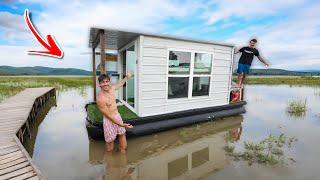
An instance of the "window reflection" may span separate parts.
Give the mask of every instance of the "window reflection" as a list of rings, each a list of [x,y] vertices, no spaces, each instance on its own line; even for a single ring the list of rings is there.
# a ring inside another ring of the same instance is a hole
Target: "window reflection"
[[[189,74],[190,72],[191,52],[172,51],[169,52],[169,53],[169,74]]]

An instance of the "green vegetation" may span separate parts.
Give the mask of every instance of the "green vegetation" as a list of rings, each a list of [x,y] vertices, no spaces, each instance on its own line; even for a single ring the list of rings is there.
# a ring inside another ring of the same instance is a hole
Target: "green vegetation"
[[[287,110],[289,114],[296,116],[300,116],[304,115],[307,109],[306,103],[306,99],[304,100],[293,100],[289,102]]]
[[[272,84],[277,85],[281,84],[296,85],[315,85],[319,86],[320,84],[320,77],[301,76],[282,76],[284,77],[278,76],[251,76],[249,75],[245,80],[245,84]],[[233,81],[237,81],[237,77],[233,77]]]
[[[297,138],[293,137],[288,138],[283,134],[282,134],[278,136],[270,135],[266,138],[259,142],[255,143],[256,142],[245,141],[244,144],[244,150],[241,152],[236,152],[234,146],[229,144],[228,145],[224,147],[224,149],[228,155],[234,158],[234,160],[242,160],[247,161],[250,165],[254,163],[258,163],[270,165],[282,164],[286,164],[290,161],[295,162],[294,158],[289,157],[291,158],[285,156],[285,148],[291,148],[293,143],[297,141]]]
[[[96,104],[89,104],[87,107],[88,116],[90,121],[92,121],[93,124],[102,124],[103,122],[102,114],[101,113]],[[118,110],[121,116],[124,121],[127,120],[139,117],[133,112],[125,106],[124,105],[120,105],[119,107],[118,105]]]
[[[250,69],[250,75],[266,75],[277,76],[281,75],[292,76],[311,76],[320,75],[320,72],[318,71],[309,72],[297,71],[292,71],[281,69],[277,69],[270,68],[266,69]]]
[[[54,87],[60,91],[69,88],[79,88],[91,85],[92,83],[92,79],[90,76],[82,77],[81,76],[77,77],[71,77],[63,76],[65,77],[53,76],[0,76],[0,102],[10,96],[12,96],[26,88],[41,87]]]

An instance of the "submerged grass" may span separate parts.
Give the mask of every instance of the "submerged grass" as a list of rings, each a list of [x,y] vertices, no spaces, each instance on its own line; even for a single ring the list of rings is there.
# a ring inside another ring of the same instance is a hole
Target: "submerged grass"
[[[303,116],[305,113],[307,109],[307,103],[306,99],[304,100],[293,100],[288,103],[287,111],[290,115],[297,116]]]
[[[293,158],[285,156],[285,148],[291,148],[293,143],[297,141],[297,138],[293,137],[286,137],[283,133],[278,136],[270,135],[266,138],[259,142],[255,142],[247,141],[244,142],[244,150],[239,152],[235,151],[234,145],[230,144],[224,147],[224,149],[228,155],[234,158],[234,160],[242,160],[247,161],[249,165],[253,165],[251,164],[256,163],[271,165],[282,164],[288,164],[289,161],[294,162],[296,161]]]
[[[64,76],[58,77],[60,76],[0,76],[0,102],[7,98],[16,94],[26,88],[43,87],[54,87],[60,91],[69,88],[78,88],[90,85],[92,84],[92,79],[90,76],[86,76],[72,77]]]

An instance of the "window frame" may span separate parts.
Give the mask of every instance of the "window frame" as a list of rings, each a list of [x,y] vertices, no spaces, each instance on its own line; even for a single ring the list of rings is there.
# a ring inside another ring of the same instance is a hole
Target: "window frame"
[[[167,48],[167,55],[166,60],[167,58],[166,73],[166,101],[179,101],[183,100],[200,99],[209,99],[212,97],[211,93],[213,73],[214,56],[214,52],[205,51],[201,50],[194,50],[179,48]],[[187,52],[191,53],[190,71],[189,74],[182,75],[182,74],[176,75],[178,74],[169,74],[169,59],[170,51],[176,51]],[[174,98],[169,99],[168,95],[168,91],[169,77],[187,77],[189,78],[188,87],[188,97]],[[199,53],[210,54],[212,57],[211,67],[211,71],[210,74],[194,74],[194,67],[195,53]],[[209,91],[208,95],[198,96],[192,96],[193,86],[193,78],[195,77],[209,77]]]

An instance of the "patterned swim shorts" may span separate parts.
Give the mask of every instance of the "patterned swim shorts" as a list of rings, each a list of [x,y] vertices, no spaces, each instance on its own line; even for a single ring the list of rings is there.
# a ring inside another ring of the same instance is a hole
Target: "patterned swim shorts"
[[[109,143],[115,140],[117,135],[121,135],[125,133],[126,131],[124,127],[121,127],[116,124],[115,124],[110,120],[105,117],[103,117],[103,121],[104,137],[106,142]],[[115,119],[120,123],[122,123],[123,122],[121,117],[119,113],[115,115]]]

